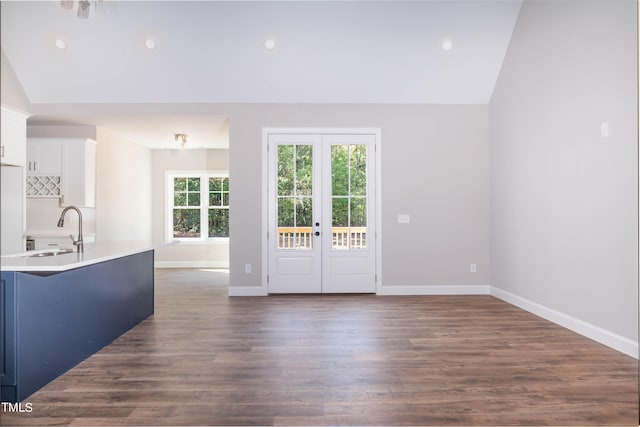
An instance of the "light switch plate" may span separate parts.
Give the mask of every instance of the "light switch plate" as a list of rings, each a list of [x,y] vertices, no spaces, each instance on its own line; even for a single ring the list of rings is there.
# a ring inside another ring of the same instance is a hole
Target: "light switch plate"
[[[406,224],[410,223],[410,215],[408,214],[398,214],[397,218],[397,222],[400,224]]]

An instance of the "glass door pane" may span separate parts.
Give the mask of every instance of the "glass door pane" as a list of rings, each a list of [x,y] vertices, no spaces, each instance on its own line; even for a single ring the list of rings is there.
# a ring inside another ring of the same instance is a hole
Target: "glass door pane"
[[[367,249],[367,146],[363,144],[331,145],[331,157],[332,187],[331,191],[332,227],[332,250]]]
[[[313,146],[308,144],[297,144],[285,145],[278,145],[276,164],[277,163],[277,227],[278,239],[277,248],[287,250],[306,250],[313,249],[312,227],[313,219]]]

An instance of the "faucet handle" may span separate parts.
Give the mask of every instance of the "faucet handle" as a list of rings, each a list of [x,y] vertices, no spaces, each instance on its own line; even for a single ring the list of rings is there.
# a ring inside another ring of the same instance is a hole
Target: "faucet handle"
[[[71,234],[68,236],[71,238],[73,245],[77,245],[78,243],[78,241],[74,239],[73,235]]]

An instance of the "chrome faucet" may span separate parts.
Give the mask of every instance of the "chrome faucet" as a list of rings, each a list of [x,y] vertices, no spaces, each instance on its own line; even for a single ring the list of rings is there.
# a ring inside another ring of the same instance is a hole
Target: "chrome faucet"
[[[70,235],[73,245],[77,247],[77,252],[83,252],[83,247],[82,224],[82,216],[81,212],[77,207],[73,206],[67,206],[62,212],[56,226],[60,228],[64,226],[64,220],[66,212],[71,209],[75,210],[77,213],[79,218],[79,222],[78,239],[74,240],[72,233]]]

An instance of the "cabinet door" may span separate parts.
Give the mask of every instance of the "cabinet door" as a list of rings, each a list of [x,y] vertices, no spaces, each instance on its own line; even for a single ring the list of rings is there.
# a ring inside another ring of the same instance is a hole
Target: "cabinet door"
[[[1,109],[0,114],[0,161],[2,165],[25,166],[26,150],[26,116],[5,109]]]
[[[62,172],[62,143],[60,140],[42,139],[35,139],[29,138],[27,142],[27,174],[34,175],[60,176]]]
[[[4,387],[16,386],[16,358],[15,315],[15,307],[16,303],[15,296],[15,272],[2,272],[0,275],[0,342],[5,343],[0,350],[0,384]],[[2,388],[3,401],[5,401],[5,392],[12,390]]]

